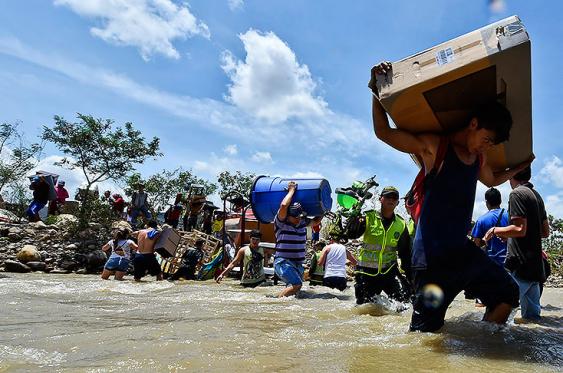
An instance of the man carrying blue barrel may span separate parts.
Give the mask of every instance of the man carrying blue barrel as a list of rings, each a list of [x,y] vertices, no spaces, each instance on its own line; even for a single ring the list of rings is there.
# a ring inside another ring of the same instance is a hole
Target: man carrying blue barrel
[[[276,252],[274,262],[274,267],[276,275],[288,285],[279,295],[279,297],[289,296],[297,294],[302,287],[303,277],[303,263],[305,259],[306,245],[307,226],[318,224],[323,217],[317,217],[313,219],[308,219],[304,210],[299,202],[292,202],[293,197],[297,188],[297,184],[291,180],[287,186],[288,191],[282,202],[274,220],[276,243]]]

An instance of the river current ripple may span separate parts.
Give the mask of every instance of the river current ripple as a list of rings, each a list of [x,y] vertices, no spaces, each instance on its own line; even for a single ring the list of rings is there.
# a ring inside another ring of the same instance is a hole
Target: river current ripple
[[[546,289],[542,299],[544,320],[534,324],[521,324],[513,318],[507,326],[501,327],[480,322],[484,310],[475,308],[473,302],[460,296],[453,302],[448,312],[446,324],[440,334],[408,333],[410,310],[398,314],[385,312],[374,306],[354,307],[353,287],[343,292],[305,286],[300,297],[284,299],[271,298],[282,288],[278,286],[243,289],[232,279],[218,285],[211,281],[177,283],[147,281],[142,283],[103,281],[96,276],[35,274],[7,274],[0,281],[0,372],[46,371],[50,372],[179,371],[277,372],[306,370],[334,372],[386,371],[402,369],[409,371],[428,371],[539,372],[560,371],[563,364],[563,289]]]

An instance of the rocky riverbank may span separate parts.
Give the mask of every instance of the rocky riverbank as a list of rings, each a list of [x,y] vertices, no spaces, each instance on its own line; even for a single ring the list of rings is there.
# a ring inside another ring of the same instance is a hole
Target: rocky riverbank
[[[71,215],[61,215],[57,220],[56,224],[47,225],[43,222],[14,224],[8,223],[0,223],[0,258],[1,268],[7,272],[22,272],[41,271],[49,273],[96,273],[101,271],[106,260],[106,254],[100,249],[110,238],[111,234],[108,229],[94,223],[82,231],[76,231],[77,222],[75,217]]]

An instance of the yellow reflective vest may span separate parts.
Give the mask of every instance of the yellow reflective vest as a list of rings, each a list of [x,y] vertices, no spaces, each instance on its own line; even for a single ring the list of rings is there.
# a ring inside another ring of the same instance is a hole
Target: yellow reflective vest
[[[375,211],[371,210],[366,212],[366,228],[363,237],[363,242],[359,252],[355,273],[364,275],[375,276],[389,272],[393,267],[397,265],[398,251],[398,241],[406,228],[406,224],[402,217],[396,214],[394,219],[390,226],[385,230],[380,214]]]

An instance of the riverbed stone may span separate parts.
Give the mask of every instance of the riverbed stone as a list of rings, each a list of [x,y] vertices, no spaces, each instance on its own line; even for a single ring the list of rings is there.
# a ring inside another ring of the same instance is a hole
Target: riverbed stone
[[[78,249],[78,245],[73,243],[74,244],[70,244],[64,247],[65,250],[74,251]]]
[[[22,249],[18,252],[16,256],[19,261],[23,263],[26,263],[32,261],[39,261],[41,260],[41,256],[36,246],[32,245],[24,245]]]
[[[72,273],[72,271],[64,269],[58,268],[56,268],[52,270],[48,273],[55,274],[67,274]]]
[[[48,226],[42,221],[39,221],[35,222],[29,223],[30,226],[36,229],[46,229]]]
[[[25,264],[22,263],[17,261],[11,260],[7,260],[5,261],[4,262],[4,269],[6,272],[25,273],[30,272],[31,268]]]
[[[64,269],[62,270],[72,271],[76,270],[79,266],[79,265],[80,264],[73,260],[64,260],[59,264],[59,268]]]
[[[95,250],[87,255],[87,260],[86,267],[89,271],[93,271],[99,269],[99,268],[104,266],[106,261],[107,261],[107,255],[101,250]]]
[[[32,269],[31,270],[33,271],[44,271],[47,267],[47,266],[45,262],[37,261],[32,261],[25,264]]]

